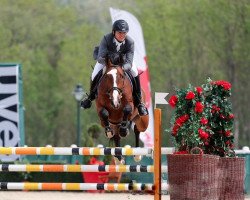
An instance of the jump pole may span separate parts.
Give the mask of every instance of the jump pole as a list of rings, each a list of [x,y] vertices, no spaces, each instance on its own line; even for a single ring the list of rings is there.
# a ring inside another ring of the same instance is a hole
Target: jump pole
[[[154,110],[154,187],[155,185],[154,192],[154,200],[161,200],[161,130],[162,126],[161,115],[161,109],[157,108],[156,108]]]

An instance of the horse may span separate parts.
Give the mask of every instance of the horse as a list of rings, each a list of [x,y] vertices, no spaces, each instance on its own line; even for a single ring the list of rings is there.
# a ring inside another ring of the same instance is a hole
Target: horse
[[[149,121],[149,115],[140,116],[137,109],[134,105],[133,100],[133,88],[131,80],[126,72],[120,66],[112,64],[110,60],[108,60],[106,65],[103,70],[103,75],[99,83],[97,91],[97,96],[95,100],[97,112],[102,126],[105,130],[105,134],[109,139],[113,138],[116,147],[120,147],[120,139],[124,138],[128,135],[130,127],[132,129],[135,135],[135,147],[139,147],[139,138],[140,132],[143,132],[147,129]],[[117,164],[124,164],[124,158],[121,156],[114,156],[115,160]],[[141,156],[134,156],[134,160],[138,163],[141,159]],[[145,104],[145,95],[143,91],[143,101]]]

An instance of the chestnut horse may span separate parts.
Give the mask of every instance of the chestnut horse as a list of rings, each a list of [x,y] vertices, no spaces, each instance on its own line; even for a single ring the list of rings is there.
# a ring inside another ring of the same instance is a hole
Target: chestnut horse
[[[139,148],[139,138],[140,132],[143,132],[147,129],[149,121],[149,115],[140,116],[137,109],[134,105],[133,100],[133,88],[132,83],[129,77],[123,70],[121,66],[114,65],[108,60],[106,67],[102,70],[104,70],[104,74],[99,83],[97,95],[96,100],[96,108],[102,125],[105,129],[105,133],[108,138],[113,138],[115,143],[115,147],[120,147],[120,139],[125,137],[128,135],[130,126],[133,130],[135,135],[135,146]],[[116,163],[124,163],[124,160],[122,156],[115,156]],[[139,161],[141,158],[141,156],[134,156],[135,161]]]

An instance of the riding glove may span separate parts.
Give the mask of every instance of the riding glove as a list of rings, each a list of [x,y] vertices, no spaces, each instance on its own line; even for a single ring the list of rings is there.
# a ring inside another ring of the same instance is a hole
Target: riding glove
[[[119,53],[110,53],[109,56],[110,59],[112,64],[116,65],[120,64],[120,57]]]

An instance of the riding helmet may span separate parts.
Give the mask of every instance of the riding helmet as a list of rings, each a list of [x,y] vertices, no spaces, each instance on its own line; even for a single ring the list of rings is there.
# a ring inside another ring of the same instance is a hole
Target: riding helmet
[[[127,33],[129,31],[129,27],[127,22],[125,20],[119,19],[121,20],[116,20],[113,24],[112,31],[116,31],[123,32]]]

